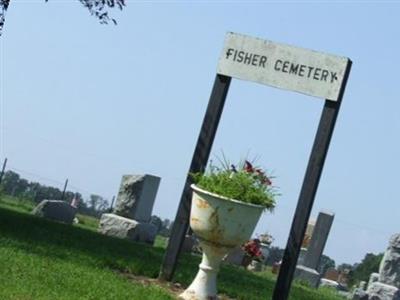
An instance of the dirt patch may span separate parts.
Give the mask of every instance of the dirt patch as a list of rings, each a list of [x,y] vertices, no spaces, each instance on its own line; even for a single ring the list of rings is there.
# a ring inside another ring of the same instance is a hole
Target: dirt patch
[[[140,276],[129,273],[124,273],[118,272],[120,275],[144,286],[156,285],[159,287],[169,291],[170,293],[178,299],[178,296],[186,289],[180,283],[174,282],[161,281],[157,279],[145,277],[146,276]],[[221,300],[236,300],[233,298],[231,298],[225,295],[218,295],[218,299]]]
[[[179,294],[183,292],[185,290],[184,289],[179,283],[175,283],[163,281],[157,280],[159,279],[150,278],[143,276],[134,275],[129,273],[120,273],[120,275],[131,280],[141,284],[145,286],[156,285],[171,292],[171,294],[177,298],[178,298]]]

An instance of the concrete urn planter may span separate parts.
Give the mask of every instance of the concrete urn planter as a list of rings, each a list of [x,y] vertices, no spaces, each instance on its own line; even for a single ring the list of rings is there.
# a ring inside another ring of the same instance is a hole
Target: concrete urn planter
[[[203,252],[202,260],[199,266],[199,270],[191,285],[180,295],[180,299],[203,300],[217,299],[217,276],[222,258],[232,249],[237,246],[242,244],[249,239],[264,209],[263,206],[245,203],[235,200],[230,199],[205,191],[194,185],[192,185],[193,192],[190,221],[190,226],[198,239]]]

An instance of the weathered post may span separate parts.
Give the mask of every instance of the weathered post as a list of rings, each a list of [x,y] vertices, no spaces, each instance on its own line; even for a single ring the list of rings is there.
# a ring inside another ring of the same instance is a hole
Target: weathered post
[[[62,200],[64,200],[66,190],[68,183],[68,179],[66,179],[62,194],[61,199]]]
[[[288,240],[284,254],[281,267],[275,287],[272,300],[287,300],[289,294],[293,277],[304,236],[313,205],[323,167],[338,114],[340,106],[351,67],[352,62],[348,60],[345,70],[337,101],[326,100],[324,106],[311,153],[296,209],[295,215],[293,219]]]
[[[4,176],[6,166],[7,162],[7,158],[6,157],[3,163],[2,170],[0,174],[0,184],[1,184],[3,176]]]
[[[189,174],[199,172],[204,170],[206,166],[217,129],[231,81],[230,77],[217,74],[215,79],[214,84],[207,109],[200,132],[192,160],[186,180],[177,212],[164,258],[159,276],[163,280],[171,280],[175,271],[178,258],[189,226],[189,222],[191,201],[191,193],[190,186],[193,182]]]

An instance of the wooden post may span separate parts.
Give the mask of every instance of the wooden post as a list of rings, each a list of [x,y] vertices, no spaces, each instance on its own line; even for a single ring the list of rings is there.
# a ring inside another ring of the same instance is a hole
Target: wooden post
[[[6,166],[7,162],[7,158],[5,158],[5,161],[4,159],[2,170],[0,174],[0,184],[1,184],[3,176],[4,176]]]
[[[68,179],[66,179],[64,187],[61,198],[61,200],[64,200],[66,190],[68,183]]]
[[[115,198],[115,196],[113,196],[112,199],[111,206],[110,204],[109,212],[111,213],[113,209]]]
[[[189,174],[204,171],[206,166],[217,129],[231,81],[231,77],[217,74],[215,79],[214,84],[207,109],[203,122],[189,170],[186,180],[177,212],[172,229],[171,234],[160,272],[159,277],[162,280],[171,280],[174,274],[181,249],[189,226],[189,222],[191,201],[191,193],[190,186],[193,182]]]
[[[284,254],[277,281],[274,289],[273,300],[287,300],[289,294],[293,277],[305,232],[310,215],[317,190],[320,178],[332,135],[347,81],[351,67],[351,62],[349,59],[346,69],[338,100],[337,102],[326,100],[325,103],[309,160],[298,202],[296,209],[295,215],[293,219],[287,244]]]

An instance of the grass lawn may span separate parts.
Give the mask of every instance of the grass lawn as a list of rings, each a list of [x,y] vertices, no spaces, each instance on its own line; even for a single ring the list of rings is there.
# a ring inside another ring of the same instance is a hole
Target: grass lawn
[[[0,299],[143,299],[174,299],[174,295],[167,289],[162,288],[155,284],[145,286],[120,274],[134,274],[156,279],[163,258],[164,248],[144,245],[101,235],[95,232],[94,220],[89,220],[78,226],[71,226],[53,222],[35,217],[27,213],[32,209],[26,202],[17,203],[13,199],[3,197],[0,202]],[[219,292],[233,298],[250,300],[255,299],[271,299],[275,278],[270,272],[257,274],[232,266],[223,266],[220,272],[218,286]],[[196,273],[200,258],[196,256],[182,255],[174,280],[187,287]],[[291,300],[337,300],[342,299],[329,290],[315,290],[299,285],[294,285],[291,292]],[[158,244],[163,245],[162,240]]]

